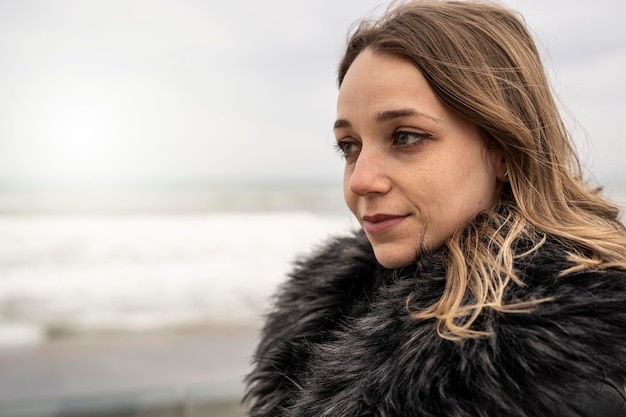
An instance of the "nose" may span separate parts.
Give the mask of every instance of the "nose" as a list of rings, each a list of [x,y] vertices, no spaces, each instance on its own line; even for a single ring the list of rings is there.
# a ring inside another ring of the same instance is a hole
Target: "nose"
[[[363,196],[374,193],[384,194],[389,191],[390,183],[387,171],[385,167],[384,157],[374,150],[368,150],[364,147],[361,151],[351,170],[345,173],[348,177],[348,183],[350,191],[356,195]]]

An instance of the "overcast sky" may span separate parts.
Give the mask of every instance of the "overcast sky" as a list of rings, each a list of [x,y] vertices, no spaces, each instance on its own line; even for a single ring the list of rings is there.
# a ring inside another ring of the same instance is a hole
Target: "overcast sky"
[[[0,184],[110,183],[123,182],[144,183],[241,180],[339,181],[343,163],[332,149],[336,91],[335,73],[350,24],[386,2],[371,0],[238,0],[229,1],[185,0],[0,0]],[[581,149],[583,160],[603,183],[626,177],[626,7],[621,0],[580,1],[570,0],[508,0],[503,2],[523,14],[536,37],[560,100],[582,127],[573,130]]]

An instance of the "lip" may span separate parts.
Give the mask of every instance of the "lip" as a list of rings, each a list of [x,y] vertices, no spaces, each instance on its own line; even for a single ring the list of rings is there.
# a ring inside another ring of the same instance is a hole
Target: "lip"
[[[373,235],[374,234],[381,234],[389,231],[394,228],[406,219],[407,215],[374,214],[376,215],[366,215],[362,217],[363,221],[363,227],[367,234]]]

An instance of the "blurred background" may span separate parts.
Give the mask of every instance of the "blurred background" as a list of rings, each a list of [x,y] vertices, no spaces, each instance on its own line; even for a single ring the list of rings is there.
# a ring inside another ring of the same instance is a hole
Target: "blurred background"
[[[310,250],[331,234],[345,233],[357,226],[343,206],[341,188],[342,159],[332,150],[336,91],[336,69],[351,23],[384,10],[385,2],[371,0],[269,1],[131,0],[0,0],[0,416],[139,415],[160,416],[241,415],[242,382],[270,296],[285,278],[293,258]],[[589,179],[619,204],[626,199],[626,81],[626,5],[619,0],[580,1],[507,0],[501,3],[520,11],[533,31]]]

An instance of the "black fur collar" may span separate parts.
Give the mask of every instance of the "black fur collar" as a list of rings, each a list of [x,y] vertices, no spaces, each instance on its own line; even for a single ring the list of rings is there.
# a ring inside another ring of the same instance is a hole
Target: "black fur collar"
[[[444,416],[449,417],[490,416],[575,416],[576,403],[604,374],[626,375],[626,273],[619,271],[587,272],[559,278],[557,274],[568,266],[563,248],[554,243],[546,243],[532,258],[519,265],[526,287],[510,288],[507,300],[527,300],[554,296],[553,302],[543,304],[532,314],[499,314],[487,310],[480,323],[493,333],[489,338],[452,342],[438,337],[434,320],[418,321],[408,316],[405,302],[412,293],[411,310],[430,305],[439,298],[445,283],[445,267],[439,254],[425,255],[417,266],[390,271],[377,264],[367,239],[360,233],[354,236],[336,239],[309,258],[298,262],[294,271],[275,299],[275,309],[268,317],[255,358],[255,368],[248,378],[248,397],[253,403],[251,416],[386,416]]]

